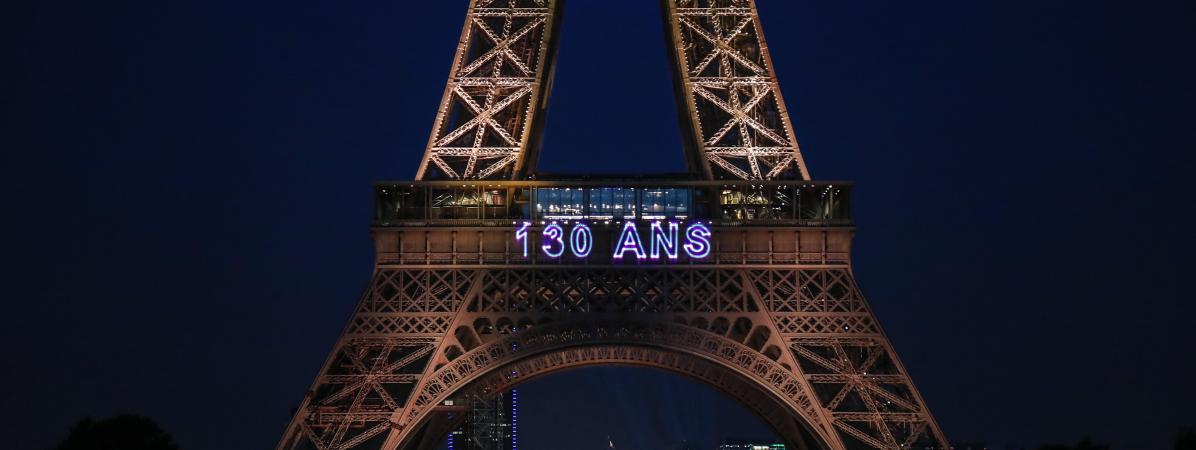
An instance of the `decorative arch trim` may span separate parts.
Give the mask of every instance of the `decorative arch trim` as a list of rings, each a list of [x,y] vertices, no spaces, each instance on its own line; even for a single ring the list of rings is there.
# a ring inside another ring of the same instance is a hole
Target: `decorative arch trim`
[[[619,320],[594,322],[580,321],[552,323],[510,335],[475,348],[432,373],[416,392],[407,408],[396,418],[389,442],[399,443],[409,439],[437,406],[456,395],[469,390],[501,391],[536,377],[563,370],[596,365],[629,365],[653,367],[688,376],[715,386],[763,415],[762,405],[789,412],[781,417],[763,417],[792,444],[804,449],[808,440],[801,437],[803,431],[828,448],[841,448],[831,426],[822,420],[813,397],[803,387],[802,381],[790,370],[749,347],[717,334],[674,323]],[[802,423],[786,422],[783,417],[798,417]]]

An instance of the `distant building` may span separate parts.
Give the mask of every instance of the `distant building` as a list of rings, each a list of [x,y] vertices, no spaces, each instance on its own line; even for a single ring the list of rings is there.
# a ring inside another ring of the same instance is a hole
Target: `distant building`
[[[468,399],[468,410],[461,425],[449,434],[447,444],[448,450],[516,450],[518,442],[518,391],[513,389],[494,398],[475,396]]]
[[[763,443],[763,441],[737,440],[725,440],[718,448],[718,450],[786,450],[786,446],[784,444],[776,443]]]

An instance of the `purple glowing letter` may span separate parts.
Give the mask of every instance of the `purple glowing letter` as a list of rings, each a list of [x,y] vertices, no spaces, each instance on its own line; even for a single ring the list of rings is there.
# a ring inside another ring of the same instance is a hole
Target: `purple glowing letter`
[[[613,255],[613,259],[621,260],[625,252],[631,251],[635,254],[637,261],[646,257],[636,226],[633,222],[629,221],[625,223],[618,241],[618,245]]]
[[[516,230],[515,234],[515,238],[517,242],[521,242],[523,246],[523,257],[526,258],[528,257],[528,245],[527,241],[528,233],[528,229],[532,223],[529,222],[523,222],[521,226]]]
[[[666,234],[661,221],[656,221],[651,224],[650,243],[650,255],[653,260],[659,259],[661,255],[660,251],[662,247],[669,260],[676,260],[678,257],[678,233],[679,227],[678,223],[672,221],[668,222],[668,230]]]
[[[542,233],[544,243],[541,247],[544,253],[551,258],[558,258],[565,252],[565,245],[563,241],[564,235],[563,228],[557,222],[552,222],[549,226],[545,227]]]
[[[592,250],[594,238],[591,229],[585,223],[581,223],[574,227],[570,234],[570,244],[573,255],[579,258],[587,258]]]
[[[686,235],[686,242],[684,248],[689,257],[695,259],[700,259],[705,258],[710,255],[711,250],[710,239],[712,232],[706,225],[699,223],[693,223],[687,228]]]

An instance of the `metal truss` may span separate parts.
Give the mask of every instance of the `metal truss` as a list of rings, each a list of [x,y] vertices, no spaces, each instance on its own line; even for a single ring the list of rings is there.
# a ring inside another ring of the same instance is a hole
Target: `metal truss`
[[[782,97],[754,0],[666,0],[676,70],[688,116],[688,128],[692,137],[691,145],[699,154],[707,178],[765,179],[792,178],[810,179],[793,133],[791,122]]]
[[[753,409],[795,448],[860,449],[897,449],[915,446],[944,446],[946,442],[866,304],[848,268],[836,265],[621,268],[555,268],[547,266],[441,267],[383,265],[376,272],[329,361],[292,422],[279,449],[409,449],[438,440],[427,431],[446,401],[496,393],[551,372],[602,364],[636,365],[659,368],[709,383]]]
[[[559,0],[473,0],[434,126],[416,179],[519,179],[534,169],[543,114],[551,79]],[[663,0],[670,29],[670,40],[684,116],[682,120],[692,169],[708,179],[810,179],[793,133],[791,121],[783,100],[753,0]]]
[[[417,179],[509,179],[524,170],[534,140],[533,131],[538,125],[546,96],[552,56],[550,52],[557,2],[546,0],[472,0],[451,72]]]
[[[599,263],[569,266],[532,260],[512,265],[508,234],[488,248],[484,236],[498,239],[506,231],[442,225],[376,228],[377,264],[373,278],[326,363],[288,427],[277,450],[420,449],[434,447],[451,427],[460,400],[495,394],[556,371],[606,364],[650,366],[709,383],[751,408],[795,449],[898,449],[949,446],[856,285],[849,263],[850,228],[825,225],[778,233],[749,225],[722,228],[708,263],[634,267]],[[549,81],[559,2],[551,0],[472,0],[435,126],[418,173],[418,179],[512,179],[527,176],[533,168]],[[753,0],[661,0],[669,25],[681,103],[687,117],[691,169],[709,179],[809,179],[774,73]]]

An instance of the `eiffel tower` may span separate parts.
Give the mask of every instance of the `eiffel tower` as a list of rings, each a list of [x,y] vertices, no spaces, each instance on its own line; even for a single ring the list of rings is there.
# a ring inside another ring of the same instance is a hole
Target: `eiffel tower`
[[[337,343],[279,442],[277,449],[434,449],[459,422],[467,399],[497,395],[548,373],[593,366],[627,365],[660,369],[709,384],[749,407],[793,449],[861,449],[950,448],[857,286],[849,259],[854,227],[850,214],[851,183],[812,181],[797,145],[753,0],[662,0],[688,169],[684,176],[547,177],[536,171],[563,2],[555,0],[472,0],[431,136],[415,180],[376,184],[375,267],[371,280]]]

